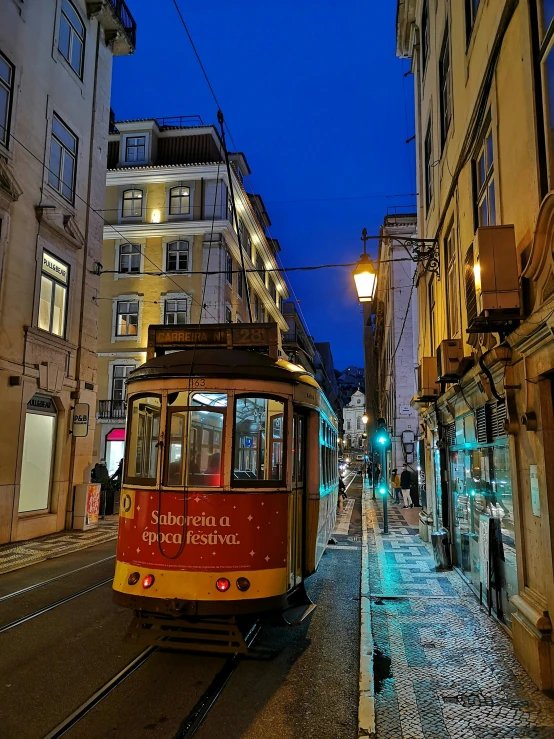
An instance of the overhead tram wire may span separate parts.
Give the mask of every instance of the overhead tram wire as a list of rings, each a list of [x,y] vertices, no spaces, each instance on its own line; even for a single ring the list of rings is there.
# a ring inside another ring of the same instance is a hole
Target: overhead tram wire
[[[234,192],[232,175],[229,157],[225,139],[224,124],[224,117],[220,108],[217,114],[218,121],[220,125],[222,142],[225,158],[232,208],[231,216],[233,220],[233,224],[236,224],[237,237],[245,288],[247,306],[250,322],[253,322],[249,283],[246,274],[240,228],[238,228],[238,217],[236,209],[236,204]]]
[[[74,190],[73,193],[74,197],[81,202],[101,219],[105,226],[109,226],[122,240],[124,244],[134,245],[112,224],[107,222],[99,210],[95,209],[89,202],[83,198]],[[9,137],[15,141],[43,167],[45,171],[53,174],[57,177],[58,175],[46,165],[45,159],[41,159],[13,134]],[[142,250],[141,253],[159,272],[159,276],[164,276],[168,278],[182,291],[183,287],[167,272],[160,267]],[[192,295],[190,297],[191,302],[203,307]],[[206,311],[214,320],[217,324],[217,319],[208,311]],[[95,295],[93,297],[94,302],[98,299]]]

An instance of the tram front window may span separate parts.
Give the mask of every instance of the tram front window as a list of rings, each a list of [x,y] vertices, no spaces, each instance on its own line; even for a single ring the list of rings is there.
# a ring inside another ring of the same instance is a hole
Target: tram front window
[[[269,481],[277,483],[283,481],[284,403],[278,400],[258,397],[236,398],[235,412],[234,441],[235,454],[233,477],[235,481]]]
[[[161,398],[156,396],[134,398],[131,402],[130,417],[130,427],[128,445],[128,453],[127,480],[140,484],[151,485],[156,483],[156,476],[158,453],[158,445],[160,430]]]
[[[227,396],[223,394],[191,393],[189,398],[187,393],[183,392],[168,397],[169,423],[169,442],[166,481],[169,486],[182,486],[186,483],[190,487],[220,487],[222,483],[221,479],[224,425],[224,409],[227,404]],[[223,410],[213,410],[220,407]]]

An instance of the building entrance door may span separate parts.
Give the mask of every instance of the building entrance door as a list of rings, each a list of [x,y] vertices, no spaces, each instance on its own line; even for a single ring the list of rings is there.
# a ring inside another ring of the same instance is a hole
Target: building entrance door
[[[19,513],[48,510],[50,506],[50,494],[54,452],[57,412],[51,397],[35,394],[27,404],[21,473],[19,504]]]

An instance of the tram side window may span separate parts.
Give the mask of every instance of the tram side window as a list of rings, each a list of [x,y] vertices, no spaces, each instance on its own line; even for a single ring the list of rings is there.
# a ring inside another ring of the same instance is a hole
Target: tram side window
[[[188,487],[221,487],[224,420],[224,410],[213,410],[214,407],[225,408],[227,404],[227,396],[223,394],[209,393],[199,393],[191,394],[190,403],[193,407],[183,408],[176,407],[182,402],[186,403],[186,393],[179,393],[174,397],[168,396],[169,421],[169,445],[167,462],[166,481],[169,486],[183,486],[185,480]]]
[[[284,475],[284,403],[275,399],[256,397],[236,398],[234,425],[234,463],[233,480],[238,481],[261,481],[282,482]]]
[[[156,396],[134,398],[131,402],[130,417],[130,427],[128,445],[127,480],[133,481],[139,484],[155,484],[158,454],[158,444],[160,432],[161,398]]]

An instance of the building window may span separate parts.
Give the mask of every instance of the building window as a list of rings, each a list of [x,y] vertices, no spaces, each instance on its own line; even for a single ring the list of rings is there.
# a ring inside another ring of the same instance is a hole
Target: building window
[[[259,275],[265,286],[266,277],[266,273],[265,266],[262,255],[258,252],[256,256],[256,268]]]
[[[181,272],[189,270],[189,241],[179,240],[167,244],[166,269],[169,272]]]
[[[238,271],[237,274],[237,294],[239,298],[243,298],[243,275],[242,271]]]
[[[119,250],[119,273],[123,274],[136,273],[140,273],[141,261],[141,246],[138,244],[125,243],[120,245]]]
[[[136,336],[138,333],[138,318],[139,306],[138,301],[117,301],[117,315],[116,336]]]
[[[351,431],[351,421],[349,420],[347,420],[347,430]]]
[[[259,321],[260,313],[260,301],[257,295],[254,294],[254,298],[253,302],[254,308],[254,319],[255,321]]]
[[[50,496],[52,473],[54,466],[57,412],[56,407],[51,397],[39,394],[35,394],[29,401],[26,409],[18,509],[20,513],[35,511],[48,511],[50,504]]]
[[[477,220],[479,226],[487,226],[496,225],[495,193],[492,131],[490,125],[486,130],[479,149],[475,164],[476,198]]]
[[[547,144],[548,158],[548,177],[551,189],[553,188],[554,178],[554,2],[550,0],[539,0],[539,7],[540,35],[541,40],[540,57],[544,103],[545,136]]]
[[[432,147],[432,130],[431,117],[428,123],[424,146],[425,176],[425,199],[426,209],[428,212],[433,196],[433,170]]]
[[[446,272],[446,300],[448,331],[449,338],[454,338],[457,334],[459,329],[457,264],[453,227],[448,232],[444,245]]]
[[[13,95],[13,90],[14,68],[0,52],[0,143],[7,146],[9,138],[10,122],[10,118]]]
[[[264,323],[266,319],[265,316],[265,307],[263,303],[263,302],[260,301],[260,322],[263,323]]]
[[[227,323],[231,323],[233,322],[232,317],[232,311],[230,307],[226,305],[225,310],[225,322]]]
[[[85,36],[85,28],[77,12],[71,3],[67,0],[62,0],[58,49],[79,77],[82,78]]]
[[[249,231],[245,228],[244,227],[243,238],[243,245],[245,252],[249,255],[251,255],[252,251],[252,242]]]
[[[170,189],[169,208],[169,215],[186,215],[190,213],[190,187],[178,186]]]
[[[465,291],[466,303],[466,309],[468,326],[470,326],[477,315],[476,292],[475,287],[474,264],[474,253],[473,244],[468,248],[464,262]]]
[[[435,337],[435,282],[434,276],[432,276],[428,285],[428,298],[429,316],[430,338],[430,350],[431,356],[434,356],[436,348]]]
[[[357,417],[356,420],[356,428],[357,430],[361,430],[361,421],[360,417]]]
[[[422,11],[421,28],[421,47],[422,59],[423,75],[425,75],[430,52],[430,25],[427,0],[425,0]]]
[[[130,372],[135,369],[135,365],[114,365],[113,367],[111,399],[115,401],[123,401],[125,398],[125,382]]]
[[[276,302],[277,294],[276,289],[276,285],[273,279],[269,278],[268,283],[269,290],[271,297],[274,302]]]
[[[448,133],[452,115],[451,75],[450,60],[450,47],[448,23],[446,27],[439,63],[440,106],[441,124],[441,148],[444,144]]]
[[[466,42],[468,45],[472,34],[473,28],[477,14],[480,2],[480,0],[465,0],[466,26]]]
[[[187,316],[187,299],[166,299],[165,304],[164,323],[169,325],[184,324],[188,323]]]
[[[126,218],[131,217],[142,217],[144,193],[139,189],[131,189],[129,190],[125,190],[122,195],[122,217]]]
[[[284,296],[280,295],[278,297],[278,307],[280,312],[282,313],[283,311],[283,297]]]
[[[55,114],[53,118],[51,142],[48,181],[50,185],[62,195],[68,202],[73,202],[76,170],[77,146],[77,139],[73,134]]]
[[[65,336],[66,313],[67,307],[67,294],[69,282],[69,266],[45,251],[43,252],[40,295],[38,326],[39,328],[61,337]]]
[[[140,136],[128,136],[125,140],[125,162],[144,162],[146,159],[146,135]]]
[[[232,285],[233,279],[233,260],[229,252],[225,252],[225,269],[226,279],[228,284]]]

